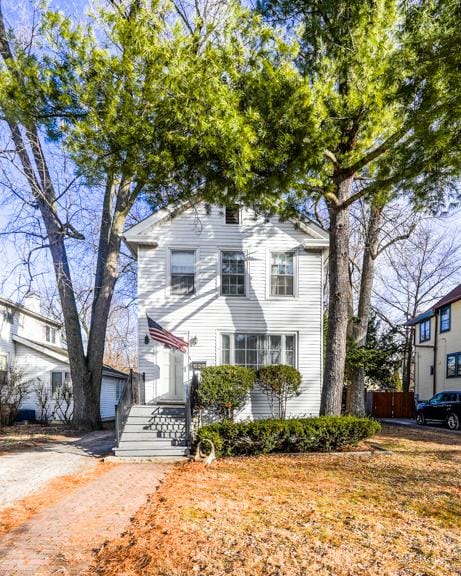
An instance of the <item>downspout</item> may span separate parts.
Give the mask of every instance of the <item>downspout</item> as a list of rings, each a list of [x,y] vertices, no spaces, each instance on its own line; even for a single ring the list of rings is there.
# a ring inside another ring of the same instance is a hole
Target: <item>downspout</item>
[[[437,380],[436,376],[437,370],[437,353],[438,331],[438,313],[439,312],[435,311],[434,319],[435,327],[434,341],[433,362],[433,395],[435,395],[437,390]]]

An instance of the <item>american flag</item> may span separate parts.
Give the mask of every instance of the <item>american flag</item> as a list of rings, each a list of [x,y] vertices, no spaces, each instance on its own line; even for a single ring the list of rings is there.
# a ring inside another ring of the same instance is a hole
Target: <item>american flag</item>
[[[148,323],[148,330],[151,337],[154,340],[162,343],[169,347],[177,349],[184,353],[186,352],[188,347],[188,343],[182,339],[173,335],[172,333],[167,330],[163,328],[146,314]]]

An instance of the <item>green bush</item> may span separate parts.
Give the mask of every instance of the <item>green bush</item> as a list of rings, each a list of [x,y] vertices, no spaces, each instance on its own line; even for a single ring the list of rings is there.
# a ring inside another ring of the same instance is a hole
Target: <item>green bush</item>
[[[272,416],[284,419],[286,416],[286,408],[287,400],[299,394],[302,377],[299,371],[293,367],[288,365],[268,365],[260,368],[257,373],[257,379],[260,387],[267,396],[270,404]]]
[[[248,394],[255,382],[255,372],[248,368],[242,366],[224,365],[204,368],[201,372],[201,377],[200,384],[198,388],[198,403],[200,407],[210,409],[216,411],[222,418],[229,419],[233,419],[234,411],[242,407],[245,403]]]
[[[349,416],[341,416],[337,417],[323,416],[324,417],[282,420],[276,419],[265,419],[247,422],[236,422],[226,421],[209,425],[201,428],[197,435],[197,442],[207,438],[214,443],[217,456],[255,455],[275,452],[282,453],[290,453],[311,451],[318,452],[326,452],[354,444],[373,435],[380,430],[380,424],[372,419]]]

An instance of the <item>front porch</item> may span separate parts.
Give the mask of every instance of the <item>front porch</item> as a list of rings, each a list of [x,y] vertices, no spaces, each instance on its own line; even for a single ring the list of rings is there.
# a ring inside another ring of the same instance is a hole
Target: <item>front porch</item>
[[[146,401],[145,383],[141,375],[131,371],[116,408],[116,439],[117,445],[114,451],[116,456],[125,457],[169,457],[188,456],[191,444],[191,427],[192,413],[191,390],[195,385],[187,386],[184,390],[185,400],[172,398],[167,399],[159,398]]]

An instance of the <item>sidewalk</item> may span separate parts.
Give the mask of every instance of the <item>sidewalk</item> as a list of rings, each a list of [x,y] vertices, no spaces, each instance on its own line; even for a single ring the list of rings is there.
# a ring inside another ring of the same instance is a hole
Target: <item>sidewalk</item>
[[[127,527],[132,516],[147,500],[149,495],[153,493],[170,466],[166,464],[148,463],[120,463],[109,469],[108,472],[76,490],[53,505],[45,509],[30,520],[0,539],[0,576],[41,576],[53,574],[70,575],[81,575],[90,566],[92,559],[92,551],[106,541],[122,533]]]
[[[384,418],[380,418],[379,420],[382,424],[398,426],[402,426],[414,428],[424,430],[432,429],[438,432],[446,432],[450,434],[456,434],[461,435],[461,430],[450,430],[445,426],[438,423],[429,423],[423,426],[418,425],[414,419]]]

